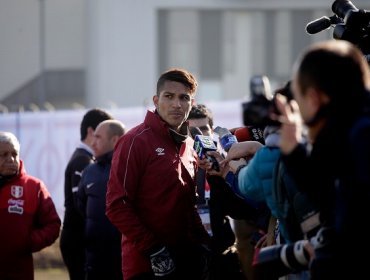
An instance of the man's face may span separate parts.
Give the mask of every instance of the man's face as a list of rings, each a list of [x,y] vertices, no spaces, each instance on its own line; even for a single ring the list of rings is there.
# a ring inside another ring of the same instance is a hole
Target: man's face
[[[201,131],[203,135],[207,136],[211,136],[212,134],[212,130],[209,124],[209,122],[208,118],[200,118],[198,119],[188,119],[189,127],[198,127]]]
[[[19,168],[20,161],[19,156],[19,152],[14,145],[13,145],[9,143],[0,143],[0,175],[5,176],[10,176],[15,174],[18,172]]]
[[[95,157],[98,157],[113,150],[115,142],[114,143],[113,137],[110,137],[109,130],[109,125],[107,124],[100,124],[96,129],[94,133],[94,139],[92,145],[92,147],[94,151]]]
[[[194,101],[187,88],[182,84],[178,82],[170,81],[165,81],[165,82],[158,95],[153,96],[153,101],[160,116],[172,129],[178,131],[182,124],[184,123],[188,116]]]

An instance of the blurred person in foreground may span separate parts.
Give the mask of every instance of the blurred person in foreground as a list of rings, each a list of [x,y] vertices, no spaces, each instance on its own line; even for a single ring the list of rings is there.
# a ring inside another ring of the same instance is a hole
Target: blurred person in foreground
[[[107,120],[100,123],[96,128],[94,134],[95,139],[92,144],[96,161],[86,167],[83,171],[81,180],[78,187],[78,204],[83,216],[85,220],[85,236],[86,260],[85,269],[86,273],[85,280],[96,280],[103,279],[118,280],[123,279],[121,265],[121,234],[118,230],[108,219],[105,214],[106,206],[106,192],[114,147],[118,140],[125,132],[125,127],[119,120]]]
[[[332,40],[317,43],[307,48],[295,64],[292,86],[295,101],[287,102],[284,97],[278,95],[277,104],[281,115],[275,117],[282,123],[280,147],[287,170],[294,179],[298,188],[306,193],[319,211],[321,226],[324,230],[318,246],[308,242],[306,248],[313,254],[310,266],[311,279],[362,279],[368,275],[368,258],[362,256],[370,251],[370,244],[367,240],[360,241],[358,237],[365,233],[364,229],[369,218],[370,208],[370,136],[369,93],[370,79],[369,66],[358,48],[347,41]],[[302,142],[301,131],[304,124],[308,130],[309,143],[305,146]]]
[[[65,169],[64,192],[64,202],[65,210],[61,235],[60,240],[60,245],[61,253],[69,274],[70,280],[79,280],[84,279],[85,253],[84,224],[83,218],[79,212],[77,202],[77,195],[78,187],[83,169],[89,164],[94,162],[94,153],[92,147],[92,143],[94,140],[94,131],[98,124],[105,120],[112,119],[112,116],[104,110],[98,108],[94,108],[87,111],[83,117],[80,126],[80,143],[73,153]]]
[[[111,222],[118,228],[123,235],[122,247],[123,271],[125,280],[142,279],[204,279],[208,274],[208,255],[209,235],[203,226],[196,207],[196,186],[195,182],[196,162],[196,154],[193,148],[194,140],[189,136],[189,129],[186,121],[194,101],[197,87],[197,81],[191,73],[183,69],[174,68],[162,73],[157,82],[157,89],[153,99],[155,110],[147,112],[144,122],[128,131],[118,142],[114,151],[110,176],[107,193],[107,208],[106,213]]]
[[[34,270],[32,253],[36,252],[54,243],[58,237],[60,232],[61,221],[58,215],[53,201],[44,183],[39,179],[27,174],[22,160],[20,160],[20,144],[16,136],[9,132],[0,132],[0,240],[0,279],[9,279],[30,280],[34,280]]]

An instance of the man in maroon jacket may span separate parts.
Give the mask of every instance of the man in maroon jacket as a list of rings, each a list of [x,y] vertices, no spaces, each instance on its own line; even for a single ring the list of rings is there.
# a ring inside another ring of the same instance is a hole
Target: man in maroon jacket
[[[107,206],[106,213],[111,222],[123,233],[122,250],[124,280],[163,279],[202,279],[207,272],[208,253],[204,245],[209,242],[209,236],[203,226],[195,205],[196,192],[195,187],[196,155],[193,149],[193,140],[188,135],[188,125],[186,121],[194,101],[197,83],[193,75],[184,69],[171,69],[161,75],[157,83],[157,91],[152,100],[156,108],[154,112],[148,111],[143,123],[131,129],[120,139],[115,148],[107,192]]]
[[[17,139],[12,133],[6,132],[0,132],[0,244],[0,279],[15,279],[30,280],[34,279],[33,263],[32,254],[52,244],[58,238],[60,230],[61,222],[49,193],[46,187],[42,181],[34,177],[27,175],[23,163],[19,157],[20,144]]]

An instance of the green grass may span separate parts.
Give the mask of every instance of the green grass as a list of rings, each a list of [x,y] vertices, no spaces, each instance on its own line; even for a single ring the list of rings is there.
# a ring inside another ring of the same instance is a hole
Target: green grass
[[[66,269],[56,268],[51,268],[47,269],[35,269],[35,280],[67,280],[69,279],[67,270]]]
[[[39,252],[33,254],[35,271],[35,280],[67,280],[69,279],[67,271],[62,258],[59,246],[59,238],[55,243]]]

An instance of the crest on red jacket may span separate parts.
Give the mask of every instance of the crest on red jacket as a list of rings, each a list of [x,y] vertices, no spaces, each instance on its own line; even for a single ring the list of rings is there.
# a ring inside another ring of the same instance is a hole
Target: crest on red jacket
[[[15,198],[19,198],[23,196],[23,187],[21,186],[11,186],[11,195]]]

